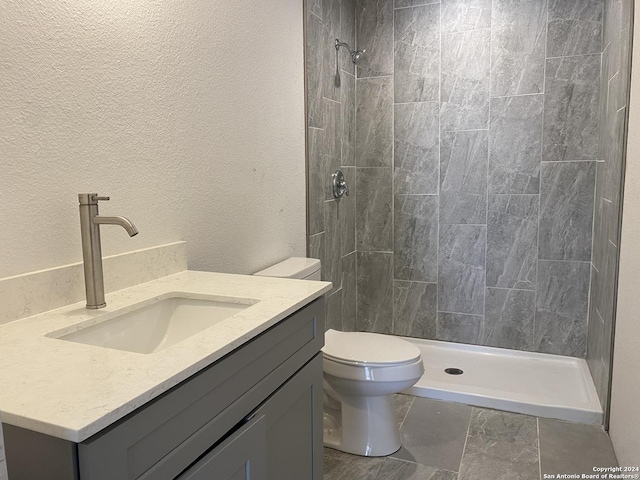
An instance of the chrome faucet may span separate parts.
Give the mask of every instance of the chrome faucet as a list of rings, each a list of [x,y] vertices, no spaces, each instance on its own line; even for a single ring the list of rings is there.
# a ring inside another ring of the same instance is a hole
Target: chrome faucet
[[[125,217],[117,216],[104,216],[98,215],[98,201],[108,201],[110,197],[100,197],[94,193],[78,194],[82,243],[87,309],[94,309],[106,307],[104,288],[102,257],[99,225],[121,225],[131,237],[137,235],[138,231],[134,224]]]

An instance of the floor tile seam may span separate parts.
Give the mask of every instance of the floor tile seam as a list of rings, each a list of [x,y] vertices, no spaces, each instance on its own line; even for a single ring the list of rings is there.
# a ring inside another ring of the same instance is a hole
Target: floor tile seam
[[[430,465],[424,464],[417,461],[408,460],[403,458],[396,457],[392,454],[385,458],[390,458],[396,461],[429,468],[436,470],[434,471],[452,473],[456,475],[458,474],[458,472],[444,468],[441,468]],[[387,480],[380,478],[376,477],[375,480]],[[378,471],[378,476],[380,473]],[[358,480],[357,478],[353,480]]]
[[[409,407],[406,412],[401,422],[400,421],[399,429],[401,429],[404,424],[409,413],[414,404],[415,400],[416,397],[412,396]]]
[[[537,416],[536,420],[538,447],[538,464],[539,476],[540,480],[542,480],[542,476],[541,455],[541,451],[540,430],[540,420]]]
[[[396,451],[385,458],[390,458],[396,461],[402,462],[410,464],[434,469],[436,471],[445,472],[449,472],[457,475],[459,472],[445,468],[441,468],[430,465],[425,464],[420,462],[416,460],[410,460],[403,458],[395,456]],[[387,480],[385,479],[380,479],[376,478],[375,480]],[[353,480],[358,480],[357,478]]]
[[[461,472],[465,454],[469,438],[469,434],[472,420],[473,416],[473,406],[470,410],[466,436],[464,445],[462,453],[458,467],[458,472]]]
[[[495,445],[497,444],[513,446],[514,447],[533,447],[534,443],[539,456],[538,440],[537,429],[536,431],[536,435],[533,442],[527,442],[519,440],[512,440],[504,438],[501,438],[497,435],[486,434],[481,432],[474,433],[470,432],[468,436],[473,439],[477,439],[485,441],[490,442]]]
[[[381,462],[380,461],[377,470],[374,477],[372,478],[375,480],[384,480],[386,479],[379,478],[383,466],[385,462],[385,459],[389,457],[384,457]],[[379,458],[381,457],[376,457]]]

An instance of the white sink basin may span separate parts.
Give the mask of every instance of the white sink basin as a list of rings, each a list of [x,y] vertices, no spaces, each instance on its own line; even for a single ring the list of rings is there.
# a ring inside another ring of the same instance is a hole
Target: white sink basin
[[[104,321],[93,322],[89,325],[76,325],[73,332],[69,333],[69,329],[48,334],[48,336],[67,341],[145,354],[156,353],[215,325],[258,302],[252,299],[226,299],[217,296],[215,300],[177,296],[171,296],[168,298],[156,299],[150,304],[146,301],[144,306],[136,310],[121,314],[115,312],[106,315]]]

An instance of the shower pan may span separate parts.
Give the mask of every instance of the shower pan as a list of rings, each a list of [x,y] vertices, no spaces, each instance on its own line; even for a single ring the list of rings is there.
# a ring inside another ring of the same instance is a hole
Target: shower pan
[[[447,342],[410,338],[404,338],[419,347],[425,366],[425,373],[415,385],[403,393],[419,396],[541,417],[552,418],[586,424],[602,424],[603,412],[586,361],[578,358]]]

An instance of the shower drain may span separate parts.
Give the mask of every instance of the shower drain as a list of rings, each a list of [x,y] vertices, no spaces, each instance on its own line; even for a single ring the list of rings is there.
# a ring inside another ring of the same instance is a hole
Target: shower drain
[[[464,373],[463,370],[462,370],[458,368],[447,368],[443,371],[445,371],[445,373],[452,375],[460,375]]]

